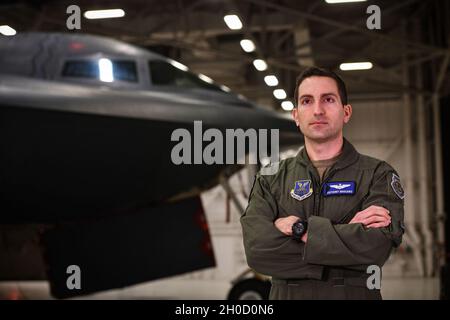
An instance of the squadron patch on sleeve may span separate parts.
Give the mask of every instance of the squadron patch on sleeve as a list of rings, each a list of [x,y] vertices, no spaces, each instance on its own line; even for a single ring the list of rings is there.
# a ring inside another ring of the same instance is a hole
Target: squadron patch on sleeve
[[[404,199],[405,195],[405,193],[400,181],[400,177],[395,174],[392,174],[391,186],[396,195],[401,199]]]
[[[300,180],[295,182],[295,188],[291,190],[290,195],[295,199],[301,201],[307,198],[312,195],[313,191],[313,189],[311,185],[311,180]]]

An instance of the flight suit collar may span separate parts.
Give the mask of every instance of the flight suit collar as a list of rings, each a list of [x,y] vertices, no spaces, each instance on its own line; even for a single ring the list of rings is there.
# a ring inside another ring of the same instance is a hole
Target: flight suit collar
[[[334,163],[333,168],[337,170],[342,169],[351,165],[357,161],[359,157],[359,154],[354,147],[348,140],[344,138],[342,152],[335,164]],[[297,153],[297,161],[304,166],[311,168],[314,167],[308,155],[305,147]]]

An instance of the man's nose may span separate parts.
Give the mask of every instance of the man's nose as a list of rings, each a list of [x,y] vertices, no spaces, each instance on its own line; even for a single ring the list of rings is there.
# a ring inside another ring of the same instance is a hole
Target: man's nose
[[[313,107],[314,115],[323,115],[325,111],[321,103],[320,102],[316,102]]]

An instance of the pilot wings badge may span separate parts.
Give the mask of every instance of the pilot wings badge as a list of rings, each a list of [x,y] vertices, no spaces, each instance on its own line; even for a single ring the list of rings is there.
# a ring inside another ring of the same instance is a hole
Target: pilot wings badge
[[[301,201],[307,198],[312,195],[313,191],[312,185],[311,184],[311,180],[300,180],[295,182],[295,188],[291,190],[290,195],[295,199],[299,201]]]
[[[344,182],[332,182],[326,183],[323,187],[323,195],[326,196],[347,195],[351,195],[355,194],[356,190],[356,183],[353,181],[348,181]]]

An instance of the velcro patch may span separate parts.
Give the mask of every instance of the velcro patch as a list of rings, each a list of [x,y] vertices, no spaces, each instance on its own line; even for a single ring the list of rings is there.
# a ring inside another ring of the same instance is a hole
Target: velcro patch
[[[311,180],[300,180],[295,182],[295,188],[291,190],[290,195],[295,199],[301,201],[307,198],[313,194],[313,189],[311,184]]]
[[[323,196],[327,196],[346,195],[351,195],[355,194],[356,190],[356,183],[353,181],[340,181],[338,182],[329,182],[324,184],[322,191],[323,189]]]
[[[400,199],[404,199],[405,195],[405,193],[401,183],[400,180],[399,176],[398,176],[395,174],[392,175],[391,186],[392,188],[395,193]]]

